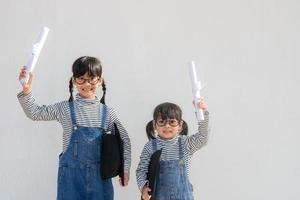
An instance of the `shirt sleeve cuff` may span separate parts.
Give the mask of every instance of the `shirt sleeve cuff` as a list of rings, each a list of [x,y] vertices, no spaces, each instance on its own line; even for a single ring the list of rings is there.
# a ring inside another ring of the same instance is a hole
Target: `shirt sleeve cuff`
[[[25,95],[23,91],[22,91],[18,93],[17,94],[17,98],[21,99],[22,98],[29,97],[33,94],[31,92],[26,95]]]
[[[150,181],[146,180],[142,182],[139,187],[140,191],[142,192],[142,191],[144,187],[144,186],[148,186],[149,182]]]

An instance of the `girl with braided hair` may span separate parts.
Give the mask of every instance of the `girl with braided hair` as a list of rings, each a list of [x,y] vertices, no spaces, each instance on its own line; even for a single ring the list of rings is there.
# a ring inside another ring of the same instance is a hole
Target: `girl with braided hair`
[[[56,120],[63,126],[63,150],[59,157],[57,200],[82,200],[86,199],[95,200],[113,200],[114,196],[113,186],[111,179],[102,179],[100,174],[101,148],[101,137],[105,131],[112,132],[116,125],[119,131],[122,142],[124,147],[123,154],[124,159],[123,168],[124,179],[121,185],[127,186],[129,179],[129,173],[131,162],[131,146],[129,137],[127,132],[117,117],[114,109],[106,106],[105,103],[106,85],[102,76],[102,68],[100,60],[94,57],[84,56],[75,60],[72,67],[73,74],[69,82],[69,88],[70,96],[69,100],[62,101],[51,105],[46,105],[40,106],[36,104],[32,92],[32,84],[33,76],[30,72],[30,77],[28,83],[22,85],[23,89],[17,96],[20,103],[26,115],[31,119],[37,121],[45,121]],[[97,88],[102,86],[103,95],[100,101],[96,94]],[[24,66],[19,76],[19,80],[23,79],[26,73],[26,69]],[[73,91],[74,85],[77,90],[77,94],[73,97]]]
[[[193,187],[189,179],[189,169],[191,159],[195,152],[199,150],[207,143],[209,128],[209,118],[208,105],[205,103],[203,98],[199,98],[199,103],[193,105],[196,107],[204,111],[204,120],[198,122],[198,132],[188,136],[188,125],[182,118],[182,111],[180,107],[174,103],[166,102],[158,105],[154,110],[153,115],[153,119],[147,124],[146,128],[147,136],[149,140],[145,145],[141,154],[139,163],[136,172],[136,178],[138,186],[141,192],[142,200],[167,200],[194,200],[193,191]],[[156,159],[152,159],[155,154],[160,151]],[[155,165],[155,168],[150,167]]]

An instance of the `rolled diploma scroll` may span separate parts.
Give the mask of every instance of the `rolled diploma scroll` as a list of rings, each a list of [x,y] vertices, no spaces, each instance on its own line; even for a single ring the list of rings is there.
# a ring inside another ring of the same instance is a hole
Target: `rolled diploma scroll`
[[[29,73],[33,71],[38,59],[40,53],[43,47],[47,37],[49,30],[49,28],[48,27],[44,27],[37,40],[36,43],[33,44],[33,47],[32,52],[28,60],[26,67],[26,74],[25,78],[21,80],[22,85],[23,84],[27,84],[27,83],[29,79]]]
[[[204,120],[204,116],[203,111],[202,109],[197,108],[197,103],[201,102],[200,101],[199,97],[200,99],[201,82],[199,81],[198,80],[196,72],[194,60],[189,63],[189,71],[192,87],[192,91],[195,104],[196,108],[196,114],[198,121]]]

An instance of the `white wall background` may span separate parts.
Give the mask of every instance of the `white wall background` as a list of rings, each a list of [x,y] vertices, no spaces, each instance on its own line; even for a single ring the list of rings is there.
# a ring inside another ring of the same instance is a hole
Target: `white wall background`
[[[33,43],[42,27],[47,25],[51,30],[35,71],[34,94],[39,104],[48,104],[68,99],[68,81],[71,74],[71,65],[76,58],[83,55],[97,56],[102,60],[108,87],[107,104],[115,108],[128,131],[132,141],[132,156],[131,181],[127,188],[115,187],[115,199],[139,199],[139,194],[135,179],[135,171],[142,148],[147,141],[144,130],[155,106],[164,101],[175,102],[182,107],[185,119],[189,124],[191,132],[195,132],[197,128],[191,101],[192,97],[186,64],[190,60],[195,60],[201,79],[209,84],[203,93],[207,101],[211,115],[211,136],[208,145],[195,155],[192,163],[191,180],[194,185],[196,199],[214,200],[218,199],[231,200],[300,200],[300,169],[299,144],[300,136],[299,119],[300,82],[299,77],[300,53],[300,1],[294,0],[155,0],[147,1],[143,0],[109,1],[100,0],[70,1],[15,0],[1,1],[0,9],[0,26],[1,99],[0,170],[0,200],[51,200],[56,198],[56,181],[58,158],[62,144],[62,129],[57,122],[33,122],[26,118],[16,98],[16,93],[22,89],[17,79],[21,66],[25,64]]]

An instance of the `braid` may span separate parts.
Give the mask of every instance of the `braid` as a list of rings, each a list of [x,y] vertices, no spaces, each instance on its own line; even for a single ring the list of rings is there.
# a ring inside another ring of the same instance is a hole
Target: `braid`
[[[182,129],[179,134],[182,135],[188,135],[188,127],[187,123],[183,120],[182,119],[183,122]]]
[[[155,139],[155,131],[153,125],[153,121],[152,120],[148,122],[146,126],[146,130],[147,136],[149,140],[154,139]]]
[[[69,82],[69,89],[70,95],[69,102],[72,102],[73,100],[73,85],[72,76]]]
[[[101,103],[105,104],[105,100],[106,90],[106,85],[104,80],[103,78],[102,85],[102,89],[103,93],[102,97],[100,101]]]

